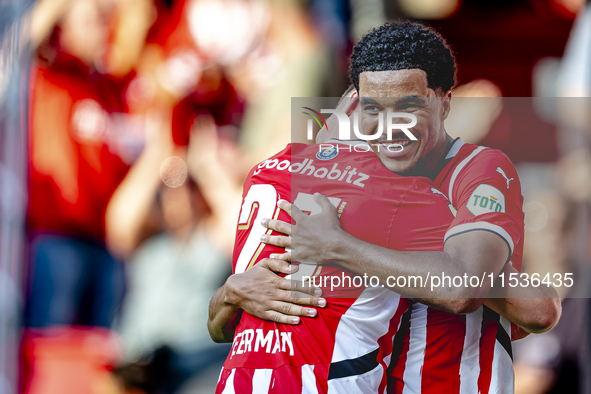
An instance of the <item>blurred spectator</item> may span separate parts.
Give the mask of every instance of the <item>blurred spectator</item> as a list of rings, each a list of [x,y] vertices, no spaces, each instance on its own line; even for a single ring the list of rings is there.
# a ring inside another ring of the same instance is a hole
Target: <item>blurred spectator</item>
[[[578,279],[564,301],[563,314],[560,322],[550,334],[554,336],[559,346],[559,352],[554,363],[550,365],[554,381],[549,393],[570,392],[584,394],[591,393],[591,304],[590,300],[591,276],[590,240],[591,232],[591,145],[589,120],[591,71],[589,67],[589,44],[591,36],[591,8],[588,2],[580,10],[570,35],[560,67],[557,80],[558,95],[563,97],[557,99],[559,136],[558,141],[561,157],[556,166],[556,178],[559,192],[565,206],[564,220],[562,228],[562,246],[565,250],[567,262],[566,272],[574,272],[574,276]]]
[[[55,365],[51,377],[56,385],[46,385],[49,376],[39,373],[25,374],[25,389],[29,392],[47,392],[49,386],[61,392],[80,392],[95,384],[90,377],[82,387],[64,377],[76,371],[55,363],[56,359],[42,356],[49,348],[62,349],[73,358],[94,359],[80,356],[86,352],[83,338],[110,334],[103,329],[93,330],[74,328],[78,326],[110,328],[122,300],[125,286],[124,269],[122,262],[110,254],[104,243],[104,214],[111,195],[128,170],[128,164],[142,144],[141,136],[130,133],[126,123],[127,107],[122,97],[126,79],[115,80],[100,73],[108,48],[109,20],[115,5],[108,0],[78,0],[68,2],[53,15],[60,23],[39,47],[39,57],[31,73],[29,195],[28,222],[30,268],[25,323],[29,329],[24,336],[24,362],[32,372]],[[117,349],[112,348],[111,356],[104,358],[112,361]],[[38,7],[52,5],[47,1],[43,1]],[[85,362],[72,364],[84,369]]]
[[[240,198],[239,182],[220,162],[218,151],[226,148],[218,143],[216,126],[211,115],[200,115],[196,121],[188,149],[174,147],[169,129],[163,128],[158,139],[150,141],[110,203],[107,218],[112,248],[130,257],[130,276],[129,291],[119,326],[125,349],[126,364],[116,371],[126,386],[147,392],[173,393],[188,379],[215,363],[224,361],[229,347],[216,345],[210,339],[205,326],[208,315],[208,301],[229,274],[232,234]],[[138,246],[139,241],[152,231],[157,231]]]
[[[327,51],[309,17],[297,2],[269,2],[268,6],[270,14],[265,39],[257,49],[241,63],[237,63],[231,70],[238,90],[247,93],[248,109],[245,116],[241,144],[245,151],[245,160],[243,168],[246,173],[253,165],[280,150],[289,142],[297,142],[290,133],[291,125],[291,98],[323,96],[326,79],[329,75]]]
[[[125,106],[117,93],[117,86],[95,70],[94,66],[106,48],[106,22],[103,18],[107,11],[95,0],[74,2],[64,16],[59,30],[54,35],[53,57],[49,64],[38,64],[33,71],[33,85],[31,97],[31,142],[29,228],[31,240],[31,292],[27,322],[30,327],[44,327],[56,324],[81,324],[108,327],[112,321],[117,304],[123,293],[122,265],[104,249],[103,214],[110,196],[127,171],[127,167],[114,151],[114,142],[108,138],[116,132],[111,129],[111,114],[124,111]],[[89,290],[96,292],[90,304],[82,304]],[[95,304],[91,309],[83,307]]]

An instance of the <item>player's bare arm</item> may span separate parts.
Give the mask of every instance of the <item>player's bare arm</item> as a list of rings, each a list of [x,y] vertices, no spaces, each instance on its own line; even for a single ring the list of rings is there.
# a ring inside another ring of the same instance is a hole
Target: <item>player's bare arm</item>
[[[342,230],[336,212],[328,200],[324,196],[316,195],[315,200],[323,209],[322,213],[311,217],[304,214],[296,207],[285,201],[280,202],[280,207],[288,212],[297,223],[291,227],[291,239],[274,236],[266,236],[264,242],[272,244],[291,242],[292,253],[294,261],[312,261],[318,263],[329,261],[335,261],[345,268],[361,275],[365,274],[378,277],[386,285],[389,276],[418,276],[428,281],[427,275],[440,275],[444,273],[451,276],[474,275],[482,274],[485,269],[491,271],[493,265],[497,264],[495,275],[499,273],[509,256],[509,250],[505,242],[495,235],[483,231],[466,233],[452,238],[448,241],[445,252],[402,252],[376,246],[353,237]],[[420,288],[408,286],[396,288],[396,292],[431,306],[454,313],[469,313],[481,306],[491,286],[476,289],[448,286]],[[267,227],[274,228],[277,222],[271,220],[266,222]],[[287,229],[282,225],[281,230]]]
[[[210,301],[209,308],[209,318],[207,324],[210,336],[215,343],[228,343],[232,342],[237,324],[239,322],[242,311],[240,308],[232,304],[225,302],[226,296],[226,287],[222,285],[216,292]]]
[[[509,249],[506,243],[494,233],[483,231],[472,231],[449,238],[445,246],[444,252],[401,252],[379,247],[359,240],[345,233],[342,229],[334,208],[322,195],[315,198],[324,210],[321,214],[310,217],[300,212],[298,208],[285,201],[280,202],[280,207],[288,212],[297,223],[293,226],[284,222],[273,220],[265,220],[265,226],[293,237],[266,236],[265,242],[294,248],[294,260],[321,262],[329,260],[338,261],[343,267],[359,274],[378,276],[385,285],[389,276],[421,276],[426,281],[427,274],[436,275],[462,276],[466,274],[480,276],[492,272],[497,276],[509,258]],[[532,287],[525,296],[539,298],[520,299],[516,294],[501,296],[507,305],[502,305],[502,301],[496,300],[491,303],[497,312],[502,311],[503,316],[519,325],[524,325],[528,332],[539,332],[552,327],[559,318],[559,307],[555,290],[550,288],[546,292]],[[477,309],[485,300],[490,290],[490,282],[478,288],[441,286],[436,288],[396,287],[397,292],[428,305],[454,313],[468,313]],[[281,258],[291,259],[290,254]]]
[[[526,333],[540,333],[545,332],[554,327],[559,320],[562,311],[561,302],[556,291],[552,286],[542,283],[538,286],[534,286],[530,283],[528,287],[507,287],[495,286],[491,291],[492,296],[487,299],[484,304],[512,322],[525,330]],[[509,264],[504,267],[503,271],[505,275],[519,272]]]
[[[325,299],[321,298],[322,291],[316,287],[310,286],[304,286],[298,281],[289,280],[279,276],[275,273],[291,274],[296,272],[299,267],[280,260],[265,259],[244,273],[231,275],[222,287],[215,293],[210,302],[209,309],[208,329],[211,337],[215,342],[232,342],[236,326],[243,310],[252,315],[259,318],[285,324],[299,324],[301,317],[314,317],[318,313],[314,307],[324,308],[327,304]]]
[[[492,309],[514,323],[524,328],[524,332],[515,337],[519,338],[531,333],[537,333],[549,330],[557,323],[561,312],[561,306],[556,291],[551,287],[540,286],[536,287],[530,284],[529,287],[520,287],[516,288],[508,287],[495,289],[496,293],[484,303]],[[449,311],[456,311],[467,303],[477,303],[471,307],[476,308],[482,300],[452,300],[447,295],[445,300],[436,300],[436,305],[431,298],[422,301],[440,309],[444,308]],[[285,234],[291,234],[292,228],[289,223],[278,221],[265,221],[265,225]],[[463,241],[472,246],[476,245],[472,239],[460,235],[449,239],[451,247],[448,251],[460,248]],[[273,243],[277,242],[287,247],[291,247],[292,238],[277,236],[272,236],[266,241]],[[304,243],[314,244],[314,238],[330,232],[326,228],[322,228],[317,234],[308,233],[304,234]],[[322,220],[318,225],[325,225],[329,228],[340,225],[335,217]],[[503,250],[502,243],[494,233],[479,232],[489,236],[491,242],[497,242],[498,250]],[[511,265],[505,265],[504,270],[507,275],[512,272],[517,272]],[[467,261],[479,259],[479,249],[475,248],[475,257],[468,256]],[[291,261],[291,255],[287,253],[277,257]],[[280,203],[290,213],[291,207],[290,203]],[[316,253],[322,253],[326,251],[321,245]],[[447,306],[439,305],[439,301],[443,301]],[[314,257],[307,256],[306,259],[314,259]],[[475,243],[479,241],[477,235]],[[323,259],[330,256],[319,257]],[[305,253],[310,251],[301,250]],[[373,275],[370,271],[366,273]],[[421,254],[426,252],[416,252]],[[446,275],[450,272],[446,270]]]

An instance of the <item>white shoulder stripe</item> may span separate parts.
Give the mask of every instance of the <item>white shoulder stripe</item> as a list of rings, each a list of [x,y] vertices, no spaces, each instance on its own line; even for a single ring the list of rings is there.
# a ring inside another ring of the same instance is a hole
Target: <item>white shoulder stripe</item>
[[[494,232],[506,241],[510,248],[510,254],[513,254],[514,247],[514,243],[511,237],[508,232],[501,227],[487,222],[481,221],[483,222],[477,222],[460,224],[449,229],[446,233],[444,237],[444,243],[451,237],[458,234],[465,232],[479,230],[484,230]]]
[[[481,146],[476,149],[467,157],[461,162],[457,165],[453,173],[452,177],[450,181],[448,196],[449,201],[455,206],[455,205],[452,198],[452,193],[455,180],[461,171],[468,163],[468,162],[480,152],[485,149],[487,148],[485,147]]]

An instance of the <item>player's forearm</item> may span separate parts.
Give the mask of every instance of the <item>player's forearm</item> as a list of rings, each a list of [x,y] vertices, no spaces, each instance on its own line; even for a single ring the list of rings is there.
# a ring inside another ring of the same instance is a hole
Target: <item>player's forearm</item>
[[[493,310],[530,333],[540,333],[548,331],[555,326],[559,319],[561,312],[561,305],[559,299],[549,298],[529,298],[525,299],[521,298],[514,299],[508,298],[498,298],[496,299],[487,299],[484,304],[488,306]]]
[[[446,252],[430,251],[398,251],[374,245],[360,240],[343,232],[342,237],[333,244],[331,253],[341,266],[360,275],[374,276],[378,277],[383,285],[404,296],[436,308],[453,313],[468,313],[473,311],[481,305],[485,295],[483,289],[464,286],[454,286],[451,281],[433,281],[433,277],[451,277],[458,276],[463,277],[467,274],[466,265],[459,259]],[[397,280],[403,277],[407,280]]]
[[[229,343],[233,341],[235,330],[240,318],[242,310],[236,306],[226,302],[226,288],[225,285],[218,289],[212,298],[209,305],[209,318],[207,323],[210,336],[214,342],[221,343]]]
[[[530,284],[528,287],[513,287],[509,286],[503,287],[496,286],[491,292],[491,297],[486,300],[485,304],[507,319],[531,333],[539,333],[547,331],[556,325],[561,315],[561,303],[557,293],[553,287],[542,284],[536,288]],[[513,267],[508,266],[503,270],[517,272]]]

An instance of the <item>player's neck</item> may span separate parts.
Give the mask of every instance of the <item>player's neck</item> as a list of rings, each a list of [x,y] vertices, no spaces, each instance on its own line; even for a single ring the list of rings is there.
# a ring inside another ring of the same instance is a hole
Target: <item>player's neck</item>
[[[429,162],[425,163],[424,167],[426,174],[424,175],[431,179],[435,179],[441,169],[440,163],[444,160],[446,154],[449,150],[450,146],[454,143],[454,139],[445,132],[445,138],[441,142],[436,145],[430,154],[430,158]]]

